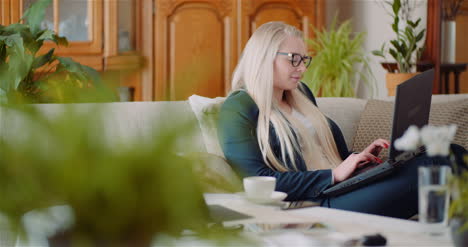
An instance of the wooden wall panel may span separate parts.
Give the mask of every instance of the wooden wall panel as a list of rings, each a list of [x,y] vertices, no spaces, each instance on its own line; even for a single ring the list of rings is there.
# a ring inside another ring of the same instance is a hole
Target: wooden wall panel
[[[196,94],[209,97],[224,96],[230,84],[230,76],[237,58],[235,42],[237,38],[236,33],[235,9],[236,1],[232,0],[221,0],[217,1],[203,0],[156,0],[155,41],[155,81],[154,94],[156,100],[186,100],[189,95]]]
[[[303,29],[301,21],[301,18],[295,10],[286,4],[280,4],[282,3],[277,4],[276,3],[265,5],[262,9],[261,7],[253,17],[252,15],[251,26],[251,32],[255,30],[260,26],[265,23],[269,22],[273,20],[282,21],[288,24],[295,26],[299,29]]]
[[[459,15],[456,20],[456,62],[459,63],[468,63],[468,32],[465,31],[468,30],[468,15]],[[460,93],[468,93],[468,70],[461,73],[460,78]],[[467,4],[468,6],[468,1]]]
[[[433,93],[435,94],[440,91],[439,85],[440,77],[440,69],[441,59],[440,52],[441,48],[441,43],[440,39],[441,35],[441,12],[442,0],[428,0],[427,27],[425,46],[421,59],[423,61],[432,62],[435,66],[435,76],[433,84]]]
[[[3,6],[7,4],[7,0],[0,0],[0,25],[5,25],[6,21],[5,22],[6,16],[6,14],[4,10],[6,8]]]
[[[295,26],[302,30],[305,38],[314,38],[313,27],[322,27],[324,24],[323,16],[324,8],[324,4],[323,0],[252,0],[240,0],[242,3],[241,15],[242,21],[241,31],[242,35],[242,48],[244,47],[247,41],[256,28],[262,24],[271,21],[281,21]]]
[[[457,62],[468,63],[468,32],[465,31],[468,30],[468,1],[464,1],[461,8],[462,15],[458,16],[456,22],[457,20],[457,42]],[[460,83],[460,93],[468,93],[468,71],[466,71],[461,74]]]
[[[223,94],[224,89],[223,76],[223,64],[225,55],[223,49],[223,36],[224,30],[223,21],[213,6],[208,4],[190,3],[192,4],[186,4],[177,9],[169,19],[169,38],[168,43],[169,60],[168,62],[170,99],[181,100],[187,99],[191,94],[196,94],[208,97],[215,97]]]

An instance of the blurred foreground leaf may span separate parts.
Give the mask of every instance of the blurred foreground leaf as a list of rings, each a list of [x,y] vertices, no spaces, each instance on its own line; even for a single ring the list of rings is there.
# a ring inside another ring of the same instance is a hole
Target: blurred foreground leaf
[[[190,135],[194,124],[181,121],[175,115],[171,127],[159,127],[147,132],[144,137],[122,138],[107,125],[105,107],[96,107],[100,104],[57,105],[63,112],[57,111],[53,114],[46,114],[35,105],[3,106],[1,110],[3,129],[8,131],[2,133],[0,144],[0,210],[13,224],[13,228],[21,225],[21,217],[27,212],[33,210],[43,210],[56,205],[68,205],[72,209],[75,219],[71,231],[73,240],[80,243],[102,241],[109,243],[123,243],[129,246],[137,246],[141,243],[148,243],[158,233],[178,234],[184,229],[201,230],[207,225],[207,211],[202,195],[199,178],[195,173],[192,160],[178,155],[177,147],[182,139]]]

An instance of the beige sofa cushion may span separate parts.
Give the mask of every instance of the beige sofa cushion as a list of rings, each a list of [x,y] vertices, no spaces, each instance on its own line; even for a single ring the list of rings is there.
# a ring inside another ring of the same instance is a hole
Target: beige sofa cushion
[[[317,104],[322,113],[323,113],[331,119],[335,121],[340,128],[344,136],[346,143],[349,148],[353,147],[353,143],[355,134],[358,127],[359,121],[363,110],[365,106],[367,101],[362,99],[352,98],[322,97],[324,98],[317,98]]]
[[[389,139],[391,134],[392,119],[393,113],[393,102],[377,100],[369,100],[361,116],[354,142],[353,150],[357,151],[361,151],[369,145],[373,140],[380,138]],[[431,106],[431,111],[429,120],[429,124],[438,125],[456,124],[458,127],[457,133],[453,142],[468,148],[468,99],[462,99],[450,102],[434,103]],[[381,155],[382,157],[387,158],[388,156],[388,150],[384,150]]]
[[[375,140],[380,138],[387,139],[390,139],[393,110],[393,102],[390,102],[378,100],[369,100],[366,105],[361,116],[358,126],[356,134],[354,140],[354,144],[352,150],[360,152],[364,149],[371,143]],[[388,150],[384,149],[381,154],[381,157],[388,158]]]

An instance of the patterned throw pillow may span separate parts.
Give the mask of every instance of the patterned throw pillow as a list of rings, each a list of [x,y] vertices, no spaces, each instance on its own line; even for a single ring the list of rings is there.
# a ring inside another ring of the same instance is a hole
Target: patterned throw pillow
[[[393,102],[378,100],[369,100],[366,105],[361,115],[356,134],[354,139],[352,151],[360,151],[364,150],[367,146],[375,140],[379,138],[388,139],[390,138],[392,121],[393,109]],[[386,159],[388,156],[388,150],[384,149],[380,156]]]
[[[393,102],[378,100],[369,100],[364,109],[360,120],[354,140],[353,151],[361,151],[376,139],[380,138],[389,139],[391,134],[391,130],[393,113]],[[435,125],[441,125],[456,124],[458,127],[456,135],[453,142],[467,148],[468,146],[468,99],[463,99],[445,103],[433,103],[431,106],[431,111],[429,121],[430,124]],[[388,150],[384,150],[380,156],[386,159],[388,156]]]

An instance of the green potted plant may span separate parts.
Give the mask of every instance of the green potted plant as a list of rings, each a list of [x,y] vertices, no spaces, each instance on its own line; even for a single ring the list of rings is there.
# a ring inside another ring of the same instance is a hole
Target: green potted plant
[[[16,127],[21,125],[20,134],[1,135],[0,146],[0,184],[2,224],[8,221],[13,232],[21,232],[28,227],[40,232],[42,226],[50,224],[57,218],[67,223],[48,228],[49,243],[53,246],[123,246],[149,247],[154,238],[159,234],[179,236],[183,230],[188,229],[207,237],[214,236],[215,240],[219,240],[220,232],[207,229],[208,211],[203,199],[200,177],[205,171],[194,172],[193,160],[176,154],[180,138],[186,138],[196,124],[189,122],[182,122],[172,113],[167,118],[173,117],[175,125],[164,127],[159,127],[145,133],[145,138],[106,138],[105,111],[84,105],[85,111],[78,105],[62,105],[64,112],[48,118],[33,105],[22,104],[14,106],[2,105],[2,116],[13,121],[2,121],[3,128],[12,128],[12,133],[19,133]],[[41,224],[34,226],[28,225],[24,215],[32,215],[41,215]],[[71,216],[55,216],[52,209],[65,204]]]
[[[54,97],[60,95],[61,87],[65,88],[70,91],[75,90],[85,91],[90,88],[92,83],[99,83],[99,74],[93,69],[75,62],[70,58],[55,56],[55,48],[52,48],[44,54],[39,54],[39,52],[45,41],[51,41],[58,45],[68,45],[67,39],[56,35],[53,30],[41,29],[41,24],[44,18],[45,10],[53,0],[37,0],[26,11],[20,22],[6,26],[0,26],[0,101],[5,102],[17,99],[18,97],[30,102],[51,102],[52,98],[60,103],[60,97]]]
[[[455,172],[456,175],[451,179],[452,191],[453,199],[451,203],[449,213],[452,238],[456,247],[468,246],[468,170],[464,170]],[[468,165],[468,155],[465,154],[464,159],[464,163]]]
[[[354,97],[356,85],[359,79],[369,85],[373,76],[369,66],[368,60],[363,51],[362,46],[365,35],[365,33],[352,33],[351,22],[347,20],[337,27],[337,18],[336,15],[329,29],[315,30],[316,38],[312,40],[307,40],[313,53],[313,58],[310,66],[304,74],[304,81],[318,96],[325,97]],[[362,65],[362,69],[358,72],[359,78],[356,77],[356,66]]]
[[[388,53],[394,59],[397,65],[396,70],[390,67],[386,67],[389,72],[386,77],[389,95],[395,95],[396,86],[401,83],[414,76],[416,71],[416,64],[422,54],[424,47],[419,43],[423,40],[425,33],[425,29],[419,27],[422,18],[419,18],[415,21],[410,20],[409,17],[402,18],[402,3],[408,5],[408,0],[394,0],[385,2],[391,9],[390,13],[393,19],[391,26],[397,38],[389,41],[390,45],[388,47],[386,42],[381,46],[380,50],[374,50],[372,53],[377,56],[387,59]]]

